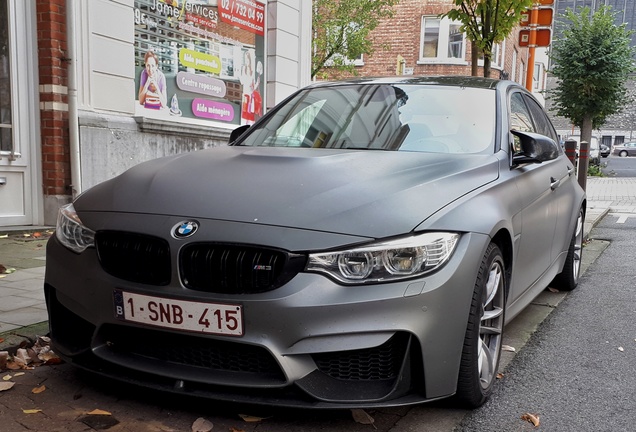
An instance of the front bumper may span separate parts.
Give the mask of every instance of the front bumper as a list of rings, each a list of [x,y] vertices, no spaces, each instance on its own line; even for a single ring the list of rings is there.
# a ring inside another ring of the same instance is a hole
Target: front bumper
[[[301,273],[275,291],[246,295],[216,294],[188,290],[181,285],[176,275],[168,286],[158,287],[124,281],[104,272],[93,248],[78,255],[67,250],[53,238],[48,242],[45,286],[53,345],[60,356],[78,366],[109,377],[152,388],[230,401],[321,408],[367,407],[412,404],[446,397],[455,393],[459,363],[476,273],[489,239],[484,235],[466,234],[461,237],[451,260],[440,270],[424,278],[393,283],[364,286],[340,286],[322,275]],[[243,308],[245,333],[237,338],[176,331],[121,321],[115,317],[113,293],[116,288],[147,295],[178,298],[191,301],[210,301],[241,304]]]

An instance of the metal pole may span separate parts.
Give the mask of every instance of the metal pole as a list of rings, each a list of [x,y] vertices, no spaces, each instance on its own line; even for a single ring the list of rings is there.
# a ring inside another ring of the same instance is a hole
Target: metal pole
[[[539,7],[539,3],[534,3],[531,10],[529,28],[528,62],[527,66],[526,77],[526,89],[532,93],[533,79],[535,59],[536,37],[538,23]]]

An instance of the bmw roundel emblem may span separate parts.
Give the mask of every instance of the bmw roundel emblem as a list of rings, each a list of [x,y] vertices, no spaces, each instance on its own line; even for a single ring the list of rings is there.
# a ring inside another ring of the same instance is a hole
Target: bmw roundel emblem
[[[178,239],[188,237],[194,234],[197,230],[199,226],[196,221],[189,220],[181,222],[174,227],[172,231],[174,237]]]

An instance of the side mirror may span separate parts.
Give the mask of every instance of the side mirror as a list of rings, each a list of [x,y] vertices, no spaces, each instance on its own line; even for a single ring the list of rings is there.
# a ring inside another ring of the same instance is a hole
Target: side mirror
[[[230,145],[236,141],[247,129],[249,129],[250,125],[242,125],[233,130],[230,135],[229,139],[229,143]]]
[[[528,163],[540,163],[557,158],[559,154],[557,143],[549,137],[536,133],[511,130],[510,132],[514,135],[519,138],[521,145],[521,152],[513,155],[512,160],[513,164],[518,165]]]

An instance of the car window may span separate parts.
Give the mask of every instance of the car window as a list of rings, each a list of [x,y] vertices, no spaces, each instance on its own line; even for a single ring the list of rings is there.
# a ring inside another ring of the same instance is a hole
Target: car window
[[[538,103],[533,99],[527,95],[525,95],[524,98],[528,107],[533,118],[536,129],[536,132],[546,136],[552,139],[556,142],[558,142],[558,136],[553,126],[544,111]]]
[[[470,153],[493,152],[496,120],[495,90],[452,86],[408,84],[392,85],[387,84],[367,85],[339,85],[307,89],[300,92],[252,129],[240,145],[282,147],[336,148],[375,150],[451,153]]]
[[[523,100],[523,94],[516,92],[510,96],[510,127],[514,130],[526,132],[536,132],[532,122],[532,118],[528,108]],[[515,154],[521,152],[521,143],[519,137],[514,136],[513,145],[513,150]]]

